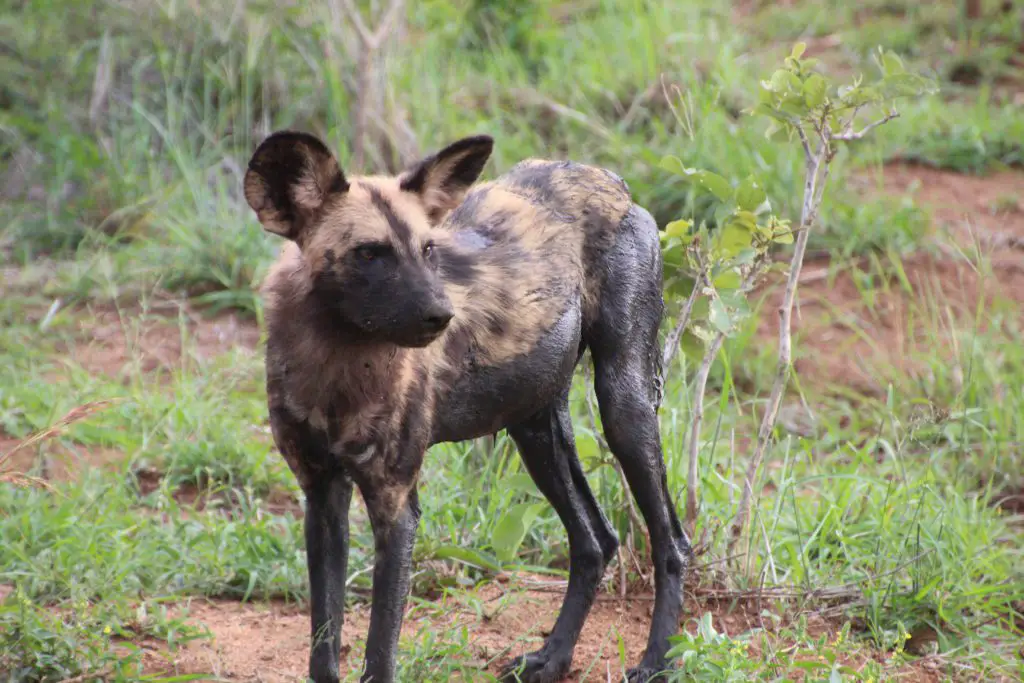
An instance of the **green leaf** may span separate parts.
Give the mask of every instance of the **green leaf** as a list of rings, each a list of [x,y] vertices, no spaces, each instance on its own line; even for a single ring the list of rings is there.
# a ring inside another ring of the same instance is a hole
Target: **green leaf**
[[[851,89],[843,99],[844,104],[848,105],[857,106],[880,102],[884,98],[878,87],[874,86],[863,86]]]
[[[773,242],[780,244],[792,244],[794,241],[793,234],[790,228],[785,227],[783,228],[777,228],[773,236]]]
[[[665,233],[670,237],[676,237],[681,239],[684,244],[688,244],[694,238],[688,234],[692,225],[691,221],[681,219],[672,221],[665,226]]]
[[[577,433],[577,454],[579,458],[585,465],[589,465],[600,460],[602,455],[600,447],[596,440],[591,435],[581,434]]]
[[[792,117],[803,118],[809,113],[809,109],[801,93],[800,97],[792,98],[787,98],[782,101],[779,106],[780,111]]]
[[[505,478],[503,483],[503,487],[509,490],[524,493],[539,497],[540,493],[535,483],[530,475],[524,472],[520,472]]]
[[[753,176],[748,176],[736,190],[736,202],[741,209],[748,211],[754,211],[764,202],[767,196],[764,190],[762,189]]]
[[[433,552],[433,558],[455,560],[467,565],[480,569],[489,570],[493,572],[500,572],[502,568],[490,555],[478,550],[452,545],[446,545],[436,548]]]
[[[904,64],[896,53],[883,50],[881,59],[882,59],[883,72],[886,77],[904,73],[905,69]]]
[[[682,176],[688,176],[692,171],[692,169],[687,169],[681,160],[677,157],[670,155],[663,157],[659,164],[659,168]]]
[[[734,270],[730,269],[724,271],[713,278],[713,283],[716,289],[722,289],[727,290],[736,289],[739,287],[741,280],[739,273]]]
[[[803,92],[804,100],[809,107],[814,108],[821,106],[824,102],[827,88],[827,84],[825,80],[821,75],[815,73],[810,75],[804,83],[802,88]]]
[[[710,312],[709,321],[722,333],[727,335],[731,327],[731,322],[729,314],[723,302],[719,298],[715,298],[710,305]]]
[[[778,69],[773,74],[769,82],[772,91],[780,94],[798,92],[802,90],[802,85],[798,77],[790,71],[783,69]]]
[[[714,194],[721,201],[726,202],[730,200],[732,196],[732,188],[726,179],[721,176],[709,171],[697,171],[691,176],[700,186]]]
[[[704,352],[704,342],[692,332],[687,330],[681,335],[680,342],[680,347],[684,354],[693,361],[698,362],[703,358]]]
[[[919,75],[907,73],[900,73],[891,76],[887,76],[878,83],[876,91],[880,98],[889,99],[933,94],[939,90],[935,82]]]
[[[752,232],[741,223],[732,220],[721,232],[718,242],[718,248],[728,257],[734,257],[746,249],[751,247],[752,239]]]
[[[751,247],[740,252],[733,260],[734,265],[745,265],[751,263],[757,255],[757,251]]]
[[[689,178],[714,194],[722,201],[728,201],[732,195],[731,187],[726,179],[712,172],[685,167],[681,160],[674,156],[669,155],[662,158],[659,167],[680,176]]]
[[[529,529],[544,503],[523,503],[511,507],[496,525],[492,534],[492,545],[499,559],[504,562],[509,562],[513,560],[517,551]]]
[[[684,274],[678,274],[672,277],[674,278],[671,284],[674,292],[678,292],[683,298],[688,297],[692,291],[695,284],[695,278]]]
[[[691,313],[691,325],[700,321],[707,319],[709,314],[709,301],[707,297],[700,296],[694,303]]]
[[[798,42],[794,44],[791,53],[791,57],[798,60],[804,53],[806,49],[806,43],[802,42]]]
[[[718,241],[718,247],[726,257],[730,258],[735,256],[745,249],[750,249],[752,236],[751,231],[735,223],[730,223],[723,228],[721,236]]]
[[[742,209],[735,212],[732,218],[732,223],[737,224],[749,232],[753,232],[755,230],[757,223],[756,215],[749,210]]]

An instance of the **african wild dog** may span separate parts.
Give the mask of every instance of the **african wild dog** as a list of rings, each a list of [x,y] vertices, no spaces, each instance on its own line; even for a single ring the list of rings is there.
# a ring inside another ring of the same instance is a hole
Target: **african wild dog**
[[[416,485],[425,452],[432,444],[470,439],[508,429],[532,477],[565,523],[570,543],[570,579],[560,614],[542,648],[511,663],[505,680],[556,681],[567,675],[580,631],[618,541],[587,483],[576,453],[568,401],[572,372],[587,347],[591,350],[604,429],[649,527],[655,567],[656,598],[647,648],[630,680],[647,680],[666,665],[668,638],[677,632],[682,608],[681,582],[691,551],[668,493],[657,418],[660,367],[656,336],[662,314],[662,266],[657,225],[646,210],[633,203],[626,184],[610,172],[570,162],[527,160],[494,181],[473,186],[491,153],[493,140],[483,135],[460,140],[393,177],[346,177],[324,143],[307,134],[283,131],[269,136],[255,151],[245,179],[245,197],[265,228],[290,240],[264,283],[268,337],[266,362],[269,410],[274,439],[304,491],[312,635],[310,674],[314,682],[337,681],[348,546],[348,514],[354,482],[363,494],[376,540],[371,616],[362,681],[393,682],[396,649],[409,583],[412,546],[420,512]]]

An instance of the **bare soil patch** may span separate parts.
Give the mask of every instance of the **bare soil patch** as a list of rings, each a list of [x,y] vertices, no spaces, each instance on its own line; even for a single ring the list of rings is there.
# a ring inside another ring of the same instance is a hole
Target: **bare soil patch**
[[[1000,171],[982,176],[960,174],[919,165],[899,162],[888,164],[884,167],[882,178],[886,193],[902,195],[911,194],[917,202],[931,209],[938,227],[951,229],[958,242],[965,239],[964,246],[969,245],[971,238],[969,227],[975,228],[982,243],[997,247],[1005,245],[1014,238],[1024,239],[1024,172],[1013,170]],[[862,177],[857,184],[865,187],[872,181],[867,177]],[[1024,247],[1024,243],[1017,243],[1017,248]]]
[[[866,262],[839,268],[826,259],[805,263],[794,321],[794,363],[801,382],[822,388],[841,387],[869,395],[880,395],[889,381],[909,378],[927,382],[935,362],[954,363],[962,341],[957,331],[971,330],[979,301],[987,307],[1001,305],[1019,320],[1024,320],[1024,205],[1019,195],[1024,186],[1024,173],[1007,171],[984,177],[967,176],[918,166],[895,164],[884,169],[884,192],[910,194],[933,213],[935,228],[930,249],[905,257],[901,262],[906,284],[895,267],[883,274],[873,272]],[[781,304],[784,285],[780,279],[765,288],[765,299],[758,325],[758,336],[774,348],[777,343],[778,318],[770,314]],[[862,176],[858,183],[866,194],[875,183]],[[988,316],[983,316],[983,330],[989,325]]]
[[[120,450],[94,446],[86,446],[54,440],[49,440],[17,450],[13,450],[23,441],[0,432],[0,457],[11,452],[9,456],[0,459],[0,473],[28,473],[40,463],[46,479],[63,482],[74,480],[90,469],[102,469],[113,470],[124,460],[124,454]]]
[[[157,313],[101,307],[75,313],[77,331],[75,343],[61,346],[70,360],[93,374],[102,374],[122,379],[135,372],[151,373],[179,368],[191,359],[201,363],[225,352],[238,348],[253,351],[259,343],[260,331],[256,323],[233,312],[211,316],[200,314],[184,305],[169,309],[162,309]]]
[[[309,630],[308,607],[291,604],[244,604],[226,601],[194,601],[189,608],[191,621],[207,626],[213,638],[192,642],[174,654],[152,652],[148,662],[151,671],[169,674],[208,674],[232,681],[262,681],[268,683],[301,680],[306,676]],[[541,590],[490,583],[471,594],[452,596],[442,602],[414,604],[408,610],[402,633],[403,643],[425,632],[450,633],[462,627],[469,629],[468,648],[459,657],[495,675],[515,655],[536,649],[553,624],[562,598],[562,590]],[[627,665],[634,665],[644,650],[653,602],[648,594],[622,598],[601,594],[583,630],[567,682],[620,680],[619,638],[625,646]],[[759,626],[756,609],[730,608],[724,603],[698,603],[688,600],[687,628],[694,633],[696,618],[711,610],[715,629],[735,635]],[[342,666],[344,673],[362,666],[370,606],[361,605],[348,609],[343,629]],[[898,678],[909,681],[938,681],[937,665],[926,658],[903,667]],[[833,638],[839,632],[836,624],[812,615],[808,622],[808,631],[815,637],[826,634]],[[870,659],[883,662],[885,654],[858,648],[846,657],[848,665],[860,668]]]

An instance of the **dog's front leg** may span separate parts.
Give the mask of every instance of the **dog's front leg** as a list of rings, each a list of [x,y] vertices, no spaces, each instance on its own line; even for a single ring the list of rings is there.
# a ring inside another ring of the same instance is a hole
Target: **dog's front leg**
[[[343,620],[349,544],[349,511],[352,493],[352,482],[344,473],[338,472],[310,484],[306,490],[307,507],[304,520],[311,604],[311,631],[310,676],[315,683],[336,683],[339,679],[338,661]]]
[[[407,492],[389,489],[363,492],[372,525],[375,539],[375,556],[371,616],[366,648],[366,665],[361,681],[365,683],[393,683],[395,678],[397,647],[409,590],[413,547],[420,514],[416,489],[411,487]]]

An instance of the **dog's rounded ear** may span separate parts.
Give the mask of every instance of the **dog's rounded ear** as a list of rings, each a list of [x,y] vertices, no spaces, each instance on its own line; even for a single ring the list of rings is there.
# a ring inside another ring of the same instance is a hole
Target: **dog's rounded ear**
[[[472,184],[477,180],[493,150],[493,138],[486,135],[477,135],[456,141],[438,152],[412,165],[400,175],[400,186],[402,190],[418,195],[424,206],[431,221],[436,223],[450,210],[456,207],[462,200]]]
[[[258,147],[250,160],[244,180],[244,196],[266,230],[294,241],[331,195],[343,193],[349,189],[349,185],[335,158],[324,144],[313,135],[290,131],[278,131],[266,138]]]

